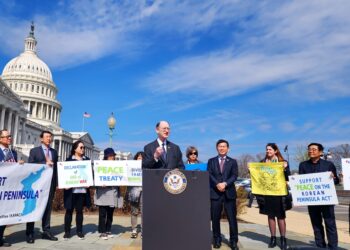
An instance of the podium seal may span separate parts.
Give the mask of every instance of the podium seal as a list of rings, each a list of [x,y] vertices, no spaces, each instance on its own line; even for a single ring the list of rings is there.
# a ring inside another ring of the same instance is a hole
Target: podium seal
[[[163,182],[165,188],[169,193],[174,194],[179,194],[183,192],[186,188],[187,184],[187,180],[185,175],[181,172],[178,170],[172,170],[168,172],[164,175]]]

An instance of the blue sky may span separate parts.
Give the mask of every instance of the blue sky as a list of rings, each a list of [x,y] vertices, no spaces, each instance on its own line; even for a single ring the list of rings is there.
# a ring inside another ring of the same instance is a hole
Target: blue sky
[[[200,159],[205,160],[216,154],[215,143],[218,138],[227,138],[231,144],[231,156],[238,157],[244,153],[256,154],[263,152],[266,142],[275,142],[282,148],[288,144],[291,159],[296,147],[312,141],[322,142],[327,148],[343,143],[349,143],[350,131],[350,73],[350,1],[344,1],[194,1],[114,1],[110,0],[44,1],[12,1],[0,0],[0,65],[2,69],[8,61],[23,51],[24,39],[28,34],[31,20],[35,21],[35,33],[39,57],[48,64],[52,71],[54,81],[59,90],[58,98],[62,105],[61,124],[66,131],[80,131],[82,127],[82,115],[86,110],[92,117],[86,120],[86,129],[92,136],[96,144],[102,148],[108,145],[108,130],[106,122],[110,113],[114,111],[117,121],[113,146],[118,150],[135,152],[155,138],[154,125],[159,120],[168,120],[172,124],[171,140],[179,145],[184,152],[189,144],[199,147]]]

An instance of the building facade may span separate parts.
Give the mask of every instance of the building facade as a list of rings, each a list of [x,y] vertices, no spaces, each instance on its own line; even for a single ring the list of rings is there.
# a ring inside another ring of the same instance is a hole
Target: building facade
[[[28,156],[31,148],[40,145],[39,136],[42,130],[47,130],[53,133],[53,146],[58,152],[60,160],[64,160],[69,156],[72,144],[78,140],[82,140],[86,147],[86,155],[92,159],[98,159],[100,151],[95,145],[90,135],[85,132],[69,132],[60,127],[60,118],[62,107],[60,103],[56,98],[58,91],[52,77],[51,71],[47,65],[38,56],[36,50],[37,42],[34,35],[34,26],[32,23],[30,32],[28,36],[25,40],[24,52],[11,60],[4,67],[0,80],[0,129],[8,129],[13,136],[13,147],[19,152],[19,157],[25,160]]]

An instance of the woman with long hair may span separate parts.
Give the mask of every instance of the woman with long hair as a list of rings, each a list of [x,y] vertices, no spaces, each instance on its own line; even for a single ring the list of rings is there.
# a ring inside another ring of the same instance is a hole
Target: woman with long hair
[[[64,190],[64,206],[66,210],[65,217],[64,225],[65,229],[64,239],[68,240],[71,236],[71,231],[72,215],[75,208],[76,211],[76,232],[79,239],[84,239],[83,226],[83,210],[84,206],[89,207],[91,206],[91,201],[89,188],[80,187],[78,188],[70,188]],[[74,142],[71,150],[70,156],[65,161],[77,161],[90,160],[85,154],[85,148],[84,144],[81,140],[77,140],[79,141]]]
[[[259,194],[258,199],[259,209],[260,213],[268,216],[268,223],[271,235],[270,242],[268,246],[269,248],[273,248],[277,245],[276,238],[276,217],[279,229],[280,235],[280,246],[282,250],[287,249],[286,232],[286,224],[285,220],[286,216],[286,206],[284,203],[285,199],[283,198],[286,196],[271,196],[267,195],[261,196]],[[283,162],[285,180],[288,181],[288,176],[290,175],[290,171],[288,163],[283,157],[278,147],[275,143],[268,143],[266,146],[266,153],[265,157],[261,162]]]

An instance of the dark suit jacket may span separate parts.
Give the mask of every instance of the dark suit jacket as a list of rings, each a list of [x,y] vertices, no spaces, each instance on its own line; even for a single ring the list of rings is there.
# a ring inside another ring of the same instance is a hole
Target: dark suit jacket
[[[71,188],[64,190],[64,205],[65,209],[73,209],[73,189]],[[91,189],[87,188],[87,192],[85,193],[85,197],[83,205],[89,208],[91,205],[91,201],[90,190]],[[68,161],[76,161],[76,159],[73,159],[72,156],[70,156],[65,160]],[[84,160],[90,160],[88,157],[84,156],[83,159]]]
[[[29,158],[28,159],[28,163],[35,163],[42,164],[46,164],[46,158],[43,150],[41,145],[38,147],[36,147],[30,150]],[[56,187],[58,182],[57,178],[57,170],[58,154],[56,150],[52,148],[50,148],[50,152],[52,157],[53,167],[53,171],[52,182],[55,186]]]
[[[209,159],[207,166],[207,169],[209,173],[210,183],[210,199],[219,199],[223,194],[229,199],[236,199],[236,191],[234,183],[238,176],[238,166],[236,160],[227,156],[224,165],[224,169],[223,173],[220,172],[220,168],[218,156]],[[226,182],[227,184],[225,192],[221,192],[217,189],[216,185],[222,182]]]
[[[183,163],[181,150],[180,149],[177,145],[167,140],[167,148],[166,161],[164,161],[161,157],[157,162],[154,158],[154,154],[155,150],[159,147],[159,144],[157,140],[156,140],[144,146],[144,159],[142,159],[142,168],[151,169],[173,169],[177,168],[179,169],[183,169],[185,168]]]
[[[310,160],[306,161],[300,163],[299,168],[299,174],[308,174],[313,173],[326,172],[331,171],[333,174],[335,178],[334,177],[334,182],[335,184],[339,184],[339,177],[338,177],[336,169],[333,163],[332,162],[321,159],[319,160],[318,164],[313,164],[311,160],[310,158]]]
[[[5,158],[5,156],[2,150],[1,149],[0,147],[0,162],[3,162]],[[11,150],[11,151],[16,162],[17,162],[17,152],[13,150]]]

